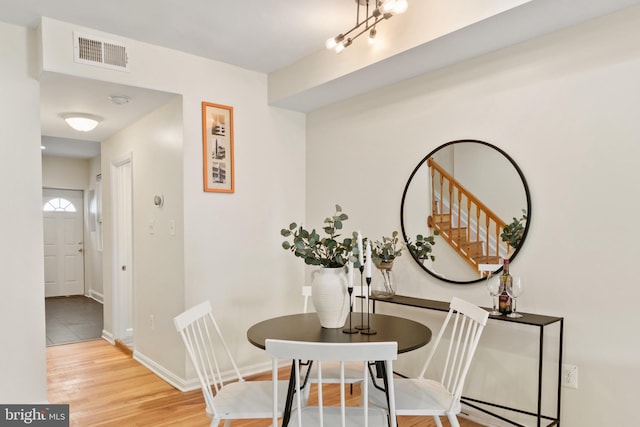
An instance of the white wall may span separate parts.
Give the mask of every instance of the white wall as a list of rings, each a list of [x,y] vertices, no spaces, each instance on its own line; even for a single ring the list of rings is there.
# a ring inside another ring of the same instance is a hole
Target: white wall
[[[44,308],[44,272],[42,250],[43,234],[41,202],[42,186],[39,117],[39,85],[34,76],[36,57],[35,34],[23,28],[0,23],[0,84],[2,95],[0,99],[0,158],[2,162],[0,169],[0,197],[2,204],[0,211],[0,295],[0,333],[3,349],[0,353],[0,403],[45,403],[47,398]]]
[[[42,158],[42,186],[48,188],[70,189],[83,191],[87,189],[89,184],[89,160],[87,159],[50,156],[44,155]]]
[[[636,331],[640,318],[637,302],[640,297],[635,262],[640,231],[634,225],[634,214],[640,207],[638,199],[640,136],[637,102],[640,97],[640,27],[640,7],[423,76],[311,113],[307,118],[307,223],[319,223],[338,202],[351,217],[344,228],[361,230],[365,235],[387,235],[399,226],[400,198],[406,179],[420,159],[440,144],[456,139],[471,138],[485,140],[507,151],[521,168],[532,192],[531,231],[511,270],[525,278],[527,288],[519,306],[526,311],[565,317],[565,362],[579,366],[579,389],[563,389],[562,425],[568,427],[628,425],[640,371],[640,344]],[[534,393],[527,385],[535,374],[536,331],[491,322],[481,343],[482,349],[468,388],[469,393],[509,403],[521,404]],[[396,267],[400,294],[444,300],[456,295],[486,306],[491,302],[483,284],[460,286],[438,281],[420,270],[404,255]],[[387,307],[382,310],[414,316],[436,328],[442,317],[415,309]],[[416,372],[411,354],[398,363],[399,371]],[[545,391],[545,401],[553,398],[553,389]]]

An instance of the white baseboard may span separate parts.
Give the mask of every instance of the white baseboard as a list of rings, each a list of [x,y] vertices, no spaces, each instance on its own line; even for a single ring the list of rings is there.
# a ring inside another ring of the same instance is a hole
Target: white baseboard
[[[186,392],[200,389],[200,384],[198,378],[185,379],[180,377],[164,367],[138,351],[133,350],[133,358],[151,371],[159,377],[174,387],[182,392]],[[240,374],[246,377],[256,374],[263,373],[267,371],[271,371],[271,362],[266,362],[242,368]],[[235,378],[234,371],[230,371],[222,372],[223,381],[230,379]]]
[[[103,329],[102,334],[102,338],[109,342],[110,344],[115,345],[115,339],[113,335],[108,331]]]
[[[87,296],[88,297],[93,299],[98,302],[102,304],[104,304],[104,298],[103,294],[97,292],[93,290],[90,290]]]
[[[150,370],[159,377],[177,389],[183,392],[195,390],[200,388],[199,380],[195,378],[188,380],[181,378],[162,366],[138,351],[134,350],[133,355],[133,359],[137,361]]]

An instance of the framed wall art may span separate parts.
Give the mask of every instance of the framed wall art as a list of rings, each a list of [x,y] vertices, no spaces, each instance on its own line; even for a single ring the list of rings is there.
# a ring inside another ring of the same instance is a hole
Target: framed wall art
[[[219,192],[234,193],[234,157],[233,134],[233,107],[206,102],[202,102],[203,155],[204,192]]]

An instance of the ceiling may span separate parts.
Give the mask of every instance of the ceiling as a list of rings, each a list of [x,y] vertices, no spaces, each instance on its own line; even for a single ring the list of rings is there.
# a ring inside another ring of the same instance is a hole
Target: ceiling
[[[175,94],[87,79],[51,73],[42,75],[40,88],[41,96],[41,121],[43,154],[70,157],[89,158],[97,156],[100,152],[100,142],[140,119],[148,113],[167,103]],[[74,112],[89,112],[104,118],[93,131],[87,132],[76,131],[69,127],[60,115]],[[124,96],[129,100],[126,104],[115,104],[109,98],[114,96]]]
[[[174,49],[268,74],[288,66],[323,49],[324,40],[352,27],[355,16],[354,0],[272,0],[250,1],[226,0],[189,0],[181,3],[171,0],[111,0],[104,2],[80,0],[0,0],[0,21],[35,28],[43,16],[148,43]],[[454,55],[445,48],[435,49],[428,44],[448,46],[444,37],[353,73],[334,82],[335,94],[330,94],[332,84],[309,91],[304,102],[308,111],[320,102],[308,98],[317,97],[325,104],[352,95],[344,88],[363,84],[363,89],[372,90],[371,81],[379,87],[399,79],[411,76],[397,71],[405,68],[412,76],[446,64],[443,58],[447,56],[448,63],[465,59],[636,4],[640,4],[640,0],[531,0],[514,13],[476,27],[492,37],[478,37],[478,31],[459,32],[456,46],[462,46]],[[166,102],[176,95],[56,75],[48,75],[41,81],[43,144],[52,146],[45,151],[53,155],[72,155],[68,148],[83,144],[84,154],[74,154],[81,157],[91,156],[89,146],[99,150],[99,142]],[[68,129],[59,115],[68,111],[84,111],[103,116],[104,120],[96,130],[89,133],[81,133]],[[123,105],[110,104],[108,96],[114,94],[130,96],[130,103]],[[409,14],[413,2],[426,1],[438,3],[445,0],[409,0]],[[67,146],[66,151],[56,150]],[[349,55],[348,48],[342,55]],[[412,66],[402,68],[409,62]]]

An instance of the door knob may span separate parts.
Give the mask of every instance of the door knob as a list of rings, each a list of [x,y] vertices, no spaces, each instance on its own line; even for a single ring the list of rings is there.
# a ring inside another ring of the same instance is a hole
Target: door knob
[[[84,251],[82,250],[84,249],[80,248],[79,247],[78,252],[82,253]]]
[[[122,265],[121,268],[122,271],[126,271],[126,265]]]

